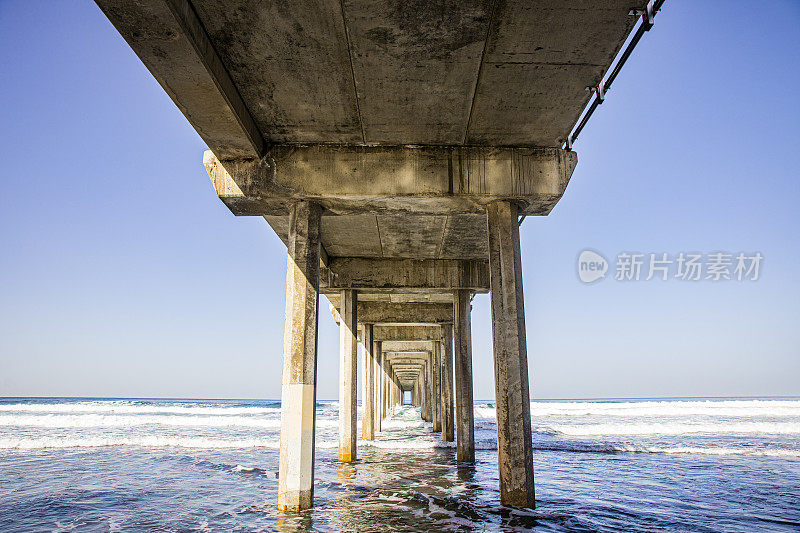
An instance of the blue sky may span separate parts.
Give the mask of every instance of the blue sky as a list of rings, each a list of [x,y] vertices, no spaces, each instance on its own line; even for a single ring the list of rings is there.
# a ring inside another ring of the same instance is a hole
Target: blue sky
[[[669,0],[576,144],[580,161],[564,198],[549,217],[528,218],[521,228],[531,392],[534,398],[780,395],[800,395],[800,255],[798,234],[800,119],[800,4],[789,0],[712,2]],[[0,395],[40,395],[277,398],[280,392],[286,249],[260,218],[235,218],[215,196],[202,164],[202,141],[93,2],[39,1],[0,1],[0,152],[5,184],[0,199]],[[761,279],[755,282],[604,281],[584,286],[576,276],[576,257],[588,247],[613,260],[619,252],[762,252]],[[494,397],[488,295],[479,295],[474,301],[473,336],[476,399]],[[337,397],[338,331],[322,299],[319,330],[319,398]]]

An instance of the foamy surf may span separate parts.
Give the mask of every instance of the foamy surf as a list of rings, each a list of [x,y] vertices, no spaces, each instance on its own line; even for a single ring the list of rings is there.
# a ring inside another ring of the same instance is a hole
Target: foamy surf
[[[748,455],[792,458],[800,456],[800,400],[743,400],[703,400],[667,401],[580,401],[532,402],[533,445],[536,450],[578,453],[646,453],[651,454]],[[259,406],[237,403],[157,400],[58,400],[16,401],[0,400],[0,449],[50,449],[120,447],[222,449],[275,449],[279,448],[280,410],[278,402],[262,402]],[[382,425],[383,432],[373,441],[359,441],[359,446],[369,449],[403,452],[452,448],[455,444],[441,441],[441,436],[432,432],[431,424],[422,421],[418,410],[407,406],[396,410]],[[476,402],[475,440],[478,451],[497,450],[495,406],[489,402]],[[322,450],[338,447],[338,410],[335,401],[318,404],[316,447]]]

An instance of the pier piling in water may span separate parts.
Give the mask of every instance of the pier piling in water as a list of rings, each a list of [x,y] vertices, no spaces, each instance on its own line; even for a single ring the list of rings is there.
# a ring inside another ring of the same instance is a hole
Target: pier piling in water
[[[454,358],[456,407],[455,420],[456,426],[457,460],[461,462],[474,462],[475,458],[472,361],[471,324],[471,311],[470,292],[465,290],[457,290],[454,294]]]
[[[289,220],[289,231],[286,288],[286,304],[284,334],[283,380],[281,401],[282,415],[279,463],[279,508],[286,510],[308,509],[313,499],[314,438],[316,405],[316,370],[319,262],[320,252],[320,225],[321,209],[319,205],[309,202],[298,202],[293,206]]]

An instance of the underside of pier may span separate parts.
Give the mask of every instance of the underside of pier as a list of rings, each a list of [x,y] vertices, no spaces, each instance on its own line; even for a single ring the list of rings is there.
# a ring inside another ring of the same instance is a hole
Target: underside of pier
[[[288,248],[284,345],[279,507],[287,511],[309,508],[313,501],[317,331],[319,294],[326,296],[341,330],[339,461],[357,461],[357,372],[364,372],[362,439],[374,439],[385,417],[409,392],[412,403],[445,441],[455,441],[458,461],[474,461],[470,302],[475,293],[491,293],[501,499],[506,505],[535,506],[519,224],[522,217],[548,214],[563,195],[578,159],[573,151],[561,148],[593,94],[585,89],[598,86],[636,23],[633,9],[643,8],[644,1],[470,0],[444,3],[346,0],[263,2],[252,0],[96,0],[99,6],[208,145],[203,161],[218,196],[235,215],[263,217]],[[357,366],[359,341],[363,346],[362,368]]]

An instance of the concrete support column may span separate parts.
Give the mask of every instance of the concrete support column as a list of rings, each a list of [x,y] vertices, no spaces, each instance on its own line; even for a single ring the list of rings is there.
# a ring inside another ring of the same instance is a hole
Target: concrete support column
[[[427,422],[433,422],[433,394],[432,390],[433,388],[432,354],[428,352],[428,357],[425,366],[425,385],[426,407]]]
[[[382,382],[382,394],[383,398],[382,407],[382,418],[386,419],[389,413],[389,404],[390,400],[389,393],[389,386],[390,363],[384,359],[384,364]]]
[[[388,377],[387,383],[388,397],[388,405],[387,405],[389,412],[390,416],[395,403],[394,377],[393,371],[391,371]]]
[[[442,381],[442,441],[451,442],[455,440],[454,433],[454,412],[453,389],[453,354],[452,347],[453,343],[452,334],[453,329],[451,324],[442,324]]]
[[[373,355],[375,362],[374,387],[374,430],[377,432],[381,432],[382,410],[381,404],[382,398],[381,390],[383,369],[382,341],[373,341]]]
[[[426,391],[425,377],[426,373],[425,366],[424,363],[421,368],[418,382],[419,398],[419,403],[422,421],[427,421],[426,404],[426,398],[425,389]]]
[[[440,367],[440,360],[441,342],[433,342],[432,363],[432,420],[434,432],[440,432],[442,429],[440,403],[441,405],[440,378],[441,374]]]
[[[316,394],[316,362],[317,340],[321,206],[308,202],[302,201],[295,204],[290,211],[288,243],[282,388],[281,403],[282,411],[279,462],[279,479],[278,506],[281,511],[296,511],[311,508],[313,500],[313,478]]]
[[[461,462],[474,462],[475,458],[472,361],[471,330],[471,315],[470,290],[456,290],[454,296],[454,361],[455,379],[457,460]]]
[[[516,205],[507,201],[498,201],[487,205],[487,222],[490,268],[491,305],[495,370],[499,469],[501,500],[504,505],[535,508],[529,392],[522,276],[519,236],[518,214]]]
[[[339,462],[354,462],[357,458],[357,343],[357,292],[353,290],[341,290],[340,325],[340,376],[339,399]]]
[[[375,368],[373,334],[373,324],[365,324],[363,330],[363,338],[364,354],[363,358],[364,380],[364,395],[363,400],[364,406],[362,418],[362,437],[366,440],[374,440],[374,422],[375,418],[374,411],[375,388],[374,386]]]

